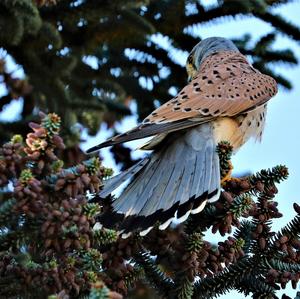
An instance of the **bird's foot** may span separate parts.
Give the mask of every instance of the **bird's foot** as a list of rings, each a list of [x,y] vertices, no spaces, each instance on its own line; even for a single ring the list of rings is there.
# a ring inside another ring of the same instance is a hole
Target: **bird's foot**
[[[234,178],[231,176],[233,168],[233,166],[230,160],[226,163],[228,163],[228,166],[226,168],[226,173],[224,174],[222,174],[221,181],[221,186],[227,185],[225,184],[229,181],[236,180],[238,181],[239,180],[238,178]]]
[[[229,183],[229,182],[234,184],[235,185],[240,185],[244,180],[244,178],[240,178],[232,177],[230,176],[229,178],[224,181],[221,181],[221,186],[223,187]]]

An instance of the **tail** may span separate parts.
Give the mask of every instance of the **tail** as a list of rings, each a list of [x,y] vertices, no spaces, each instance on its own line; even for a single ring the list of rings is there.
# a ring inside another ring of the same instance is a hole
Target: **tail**
[[[113,203],[113,212],[108,212],[101,215],[100,222],[105,226],[109,227],[113,225],[113,219],[122,220],[118,229],[123,232],[123,238],[135,230],[140,231],[141,236],[147,234],[152,228],[156,222],[160,222],[159,229],[165,229],[175,217],[179,223],[185,221],[191,213],[195,214],[202,211],[207,201],[213,201],[218,199],[220,192],[220,177],[219,160],[216,150],[216,145],[213,138],[213,131],[210,122],[190,129],[178,136],[174,133],[169,136],[166,144],[158,150],[153,152],[151,156],[143,160],[118,176],[111,179],[100,194],[101,198],[106,196],[127,179],[133,176],[132,180],[120,196]]]

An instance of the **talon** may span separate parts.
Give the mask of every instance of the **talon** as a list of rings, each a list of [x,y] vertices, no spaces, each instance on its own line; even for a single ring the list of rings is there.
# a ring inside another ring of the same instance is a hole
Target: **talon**
[[[234,178],[231,177],[232,172],[233,168],[233,166],[231,162],[232,161],[228,161],[228,171],[224,177],[223,175],[223,178],[221,180],[221,186],[225,185],[227,181],[234,179]]]

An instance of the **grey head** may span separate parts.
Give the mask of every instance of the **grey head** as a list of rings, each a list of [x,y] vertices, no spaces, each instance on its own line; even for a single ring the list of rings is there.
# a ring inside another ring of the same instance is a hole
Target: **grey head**
[[[204,59],[212,54],[217,52],[230,51],[239,52],[238,48],[234,44],[231,40],[221,37],[211,37],[202,40],[193,48],[188,57],[186,64],[187,71],[189,76],[189,78],[194,76],[195,72],[199,72],[198,71]]]

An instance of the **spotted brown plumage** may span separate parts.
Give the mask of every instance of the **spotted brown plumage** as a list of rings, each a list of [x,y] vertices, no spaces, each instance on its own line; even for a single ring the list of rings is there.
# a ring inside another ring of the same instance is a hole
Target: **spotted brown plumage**
[[[264,128],[266,109],[266,102],[277,93],[277,85],[274,79],[261,73],[252,67],[231,41],[221,38],[209,38],[200,42],[192,51],[187,62],[187,69],[191,80],[175,97],[154,111],[137,127],[123,134],[118,135],[90,149],[92,151],[107,146],[150,136],[155,136],[141,148],[154,151],[140,166],[133,167],[131,172],[120,174],[118,179],[114,178],[107,182],[102,192],[102,196],[106,195],[112,191],[121,183],[130,177],[127,173],[131,173],[132,181],[119,197],[113,204],[115,217],[122,220],[119,229],[125,236],[133,230],[141,230],[143,235],[148,232],[156,222],[160,222],[160,229],[167,227],[174,217],[183,222],[190,213],[197,213],[202,210],[206,202],[216,200],[220,191],[219,164],[215,151],[216,144],[222,140],[228,140],[236,150],[251,137],[260,139]],[[111,225],[112,214],[102,216],[102,224]]]
[[[221,116],[234,116],[257,107],[263,104],[271,98],[277,91],[276,83],[274,79],[257,71],[250,65],[242,54],[234,52],[224,52],[209,56],[203,63],[196,77],[185,87],[181,90],[177,96],[157,109],[144,120],[143,124],[172,122],[184,119],[193,118],[203,118],[203,121]]]
[[[243,55],[239,53],[229,51],[214,54],[205,59],[196,77],[186,86],[172,99],[154,111],[137,127],[123,134],[118,135],[97,146],[90,149],[89,151],[93,151],[103,147],[140,138],[142,138],[165,132],[178,130],[215,119],[215,118],[228,116],[231,117],[254,109],[268,101],[277,91],[277,85],[274,79],[266,75],[262,74],[251,66]]]

